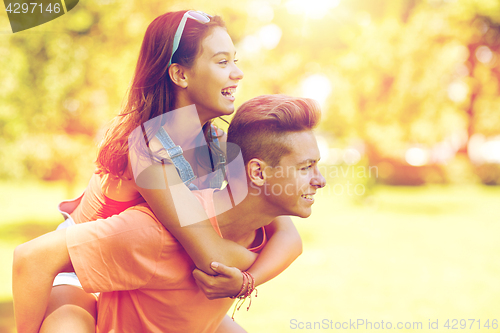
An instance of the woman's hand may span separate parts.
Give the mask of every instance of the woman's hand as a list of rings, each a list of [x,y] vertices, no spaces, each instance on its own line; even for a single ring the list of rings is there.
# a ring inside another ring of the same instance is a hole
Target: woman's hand
[[[229,267],[217,262],[212,262],[211,267],[218,275],[215,276],[209,275],[198,269],[193,270],[193,276],[198,286],[205,294],[207,298],[211,300],[219,298],[232,297],[238,294],[241,289],[243,282],[243,276],[240,270],[234,267]]]

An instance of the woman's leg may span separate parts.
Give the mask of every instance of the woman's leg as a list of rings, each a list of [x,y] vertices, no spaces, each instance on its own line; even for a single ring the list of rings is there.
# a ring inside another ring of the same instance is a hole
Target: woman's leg
[[[40,333],[64,333],[68,332],[77,333],[95,333],[95,329],[97,316],[96,305],[97,304],[95,295],[87,293],[82,289],[78,287],[70,285],[59,285],[52,288],[48,307],[46,312],[44,321],[40,329]]]
[[[227,315],[226,315],[220,325],[216,331],[216,333],[247,333],[241,326],[234,321]]]

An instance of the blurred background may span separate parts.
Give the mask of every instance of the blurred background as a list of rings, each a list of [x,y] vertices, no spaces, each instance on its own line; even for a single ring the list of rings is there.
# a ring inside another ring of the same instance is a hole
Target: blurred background
[[[249,313],[242,308],[235,317],[249,332],[285,332],[316,325],[315,329],[350,321],[391,322],[393,330],[400,321],[404,331],[424,331],[437,321],[438,331],[457,329],[498,331],[500,296],[498,256],[500,252],[500,4],[499,0],[343,0],[135,1],[87,0],[56,20],[13,35],[5,11],[0,16],[0,332],[14,332],[11,289],[12,252],[16,245],[54,229],[61,220],[55,209],[59,201],[81,194],[94,168],[96,146],[109,121],[119,111],[134,69],[143,36],[149,23],[161,13],[191,8],[222,16],[238,51],[239,66],[246,74],[237,91],[237,105],[259,94],[280,93],[314,98],[322,104],[323,120],[317,134],[322,155],[321,170],[329,183],[317,197],[311,219],[295,220],[304,241],[304,253],[285,273],[261,287]]]

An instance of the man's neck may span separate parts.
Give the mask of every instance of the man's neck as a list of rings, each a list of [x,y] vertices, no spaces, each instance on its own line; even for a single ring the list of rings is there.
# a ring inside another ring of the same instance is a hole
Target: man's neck
[[[240,202],[233,207],[229,200],[228,189],[226,189],[214,193],[214,204],[218,222],[223,238],[234,241],[246,247],[251,244],[255,236],[255,231],[263,226],[268,225],[277,215],[270,212],[264,206],[261,201],[261,197],[249,194]]]

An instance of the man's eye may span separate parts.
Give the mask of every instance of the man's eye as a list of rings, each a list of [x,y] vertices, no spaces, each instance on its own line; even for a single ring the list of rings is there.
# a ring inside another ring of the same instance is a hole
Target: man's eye
[[[219,61],[219,64],[223,65],[227,65],[228,61],[226,60],[221,60],[223,61]]]
[[[239,60],[237,59],[235,59],[234,61],[235,65]]]
[[[301,170],[305,171],[311,168],[312,165],[308,165],[308,166],[301,168]]]

